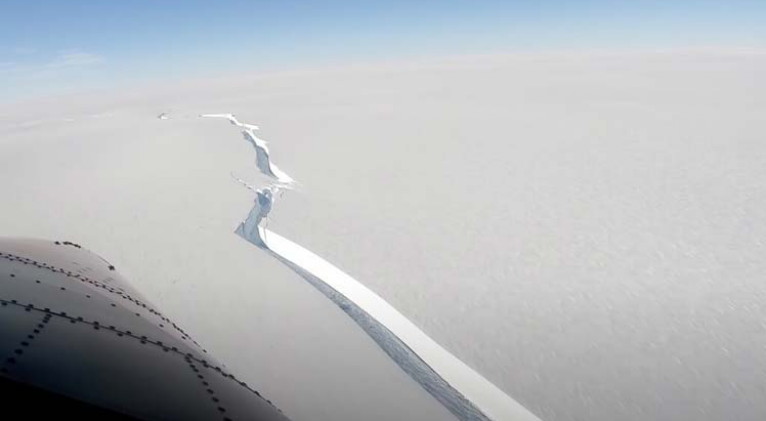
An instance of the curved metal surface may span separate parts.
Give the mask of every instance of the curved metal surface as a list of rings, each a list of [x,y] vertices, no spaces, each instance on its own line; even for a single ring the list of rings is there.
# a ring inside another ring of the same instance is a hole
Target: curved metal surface
[[[160,312],[128,284],[107,261],[73,243],[23,239],[0,239],[0,377],[35,387],[96,406],[144,420],[286,420],[279,410],[257,392],[231,374],[184,331]]]

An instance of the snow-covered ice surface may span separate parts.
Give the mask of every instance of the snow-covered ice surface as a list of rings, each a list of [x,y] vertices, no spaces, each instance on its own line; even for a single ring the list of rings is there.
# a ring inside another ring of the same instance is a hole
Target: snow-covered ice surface
[[[260,245],[300,275],[342,309],[414,380],[451,412],[457,419],[466,421],[513,420],[524,420],[533,421],[538,419],[495,386],[440,346],[381,298],[336,267],[307,250],[277,234],[258,227],[260,233],[257,237],[258,242],[250,239],[255,245]]]
[[[246,380],[259,386],[291,418],[328,420],[445,419],[454,418],[394,364],[339,308],[284,266],[230,233],[253,203],[231,173],[259,188],[267,182],[252,165],[253,144],[233,141],[217,120],[197,118],[210,110],[230,110],[244,121],[258,121],[279,163],[301,182],[301,191],[281,197],[268,227],[338,266],[388,302],[433,339],[544,420],[760,420],[766,418],[766,301],[764,243],[766,224],[766,56],[760,51],[694,51],[632,54],[564,54],[476,57],[231,78],[121,94],[39,101],[0,108],[0,233],[74,240],[106,256],[148,296]],[[155,118],[163,110],[174,110],[170,121]]]
[[[315,254],[275,233],[270,232],[264,227],[280,189],[291,189],[295,181],[285,173],[277,170],[266,148],[266,143],[255,135],[256,126],[239,122],[233,114],[205,114],[200,117],[226,118],[233,124],[244,129],[245,138],[253,144],[259,158],[256,165],[262,174],[274,180],[259,190],[236,176],[236,180],[255,193],[254,203],[245,219],[235,231],[240,237],[272,255],[307,281],[352,318],[399,367],[461,421],[522,420],[534,421],[538,419],[495,386],[436,343],[393,307],[352,277]]]
[[[216,122],[201,125],[198,118],[158,120],[154,111],[121,110],[115,118],[73,127],[50,123],[42,130],[13,132],[0,140],[0,158],[3,201],[1,222],[3,234],[78,241],[108,258],[143,293],[181,325],[244,380],[252,384],[294,420],[422,419],[434,421],[455,419],[415,383],[342,312],[291,271],[232,233],[252,200],[229,176],[229,169],[252,167],[252,146],[236,140]]]

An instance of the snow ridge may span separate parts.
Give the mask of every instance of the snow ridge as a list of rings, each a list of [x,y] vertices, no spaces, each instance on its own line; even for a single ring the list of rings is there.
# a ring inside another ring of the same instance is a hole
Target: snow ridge
[[[387,302],[353,278],[317,255],[281,236],[266,229],[262,224],[271,210],[277,194],[283,189],[291,189],[295,182],[290,176],[280,170],[271,162],[266,143],[255,135],[258,126],[239,122],[233,114],[206,114],[201,117],[224,118],[242,129],[246,140],[253,144],[258,155],[256,165],[262,173],[274,180],[271,185],[258,189],[232,174],[234,179],[256,194],[254,204],[244,221],[236,228],[236,234],[265,251],[294,271],[328,298],[354,320],[399,367],[461,421],[539,421],[539,419],[497,387],[439,345]]]

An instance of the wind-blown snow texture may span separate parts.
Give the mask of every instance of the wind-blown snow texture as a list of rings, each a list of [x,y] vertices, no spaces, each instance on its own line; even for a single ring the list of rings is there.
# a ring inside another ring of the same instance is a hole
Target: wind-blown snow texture
[[[351,318],[294,272],[231,232],[246,215],[254,196],[229,179],[228,169],[260,188],[269,182],[255,168],[252,148],[235,128],[217,119],[198,118],[206,110],[240,110],[239,120],[265,122],[277,143],[268,145],[278,165],[309,188],[277,195],[278,207],[262,224],[273,249],[276,231],[336,264],[381,296],[442,346],[546,421],[671,421],[766,420],[766,356],[766,141],[766,50],[686,50],[665,51],[574,52],[474,56],[239,75],[0,106],[0,231],[5,236],[72,239],[108,257],[143,293],[180,322],[243,379],[265,391],[293,420],[442,421],[456,418],[403,372]],[[166,111],[169,121],[155,118]]]
[[[298,274],[340,308],[377,343],[380,348],[407,374],[461,421],[538,420],[535,416],[490,382],[440,346],[383,299],[347,274],[323,259],[280,235],[268,231],[260,225],[272,209],[276,194],[282,189],[291,189],[296,182],[272,162],[265,142],[254,134],[257,126],[239,122],[233,114],[205,114],[201,117],[224,118],[243,129],[243,136],[256,148],[257,158],[256,165],[261,172],[274,180],[273,184],[260,189],[255,188],[239,177],[233,177],[256,194],[254,205],[236,231],[240,237],[264,250]]]

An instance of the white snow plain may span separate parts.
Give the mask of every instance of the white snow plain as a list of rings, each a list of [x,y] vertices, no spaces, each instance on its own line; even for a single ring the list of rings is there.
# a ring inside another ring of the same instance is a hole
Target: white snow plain
[[[766,417],[766,301],[764,243],[766,236],[766,81],[766,54],[758,50],[712,51],[637,53],[503,55],[385,64],[199,81],[171,87],[37,101],[0,106],[0,234],[73,240],[105,256],[149,298],[235,371],[296,420],[453,419],[451,415],[396,366],[348,317],[303,280],[232,233],[252,205],[252,195],[229,177],[233,171],[255,187],[267,182],[252,166],[252,147],[214,120],[197,118],[210,110],[230,110],[244,121],[258,121],[280,163],[302,186],[279,200],[268,227],[338,266],[387,301],[439,343],[544,420],[759,420]],[[169,109],[166,121],[156,116]]]

